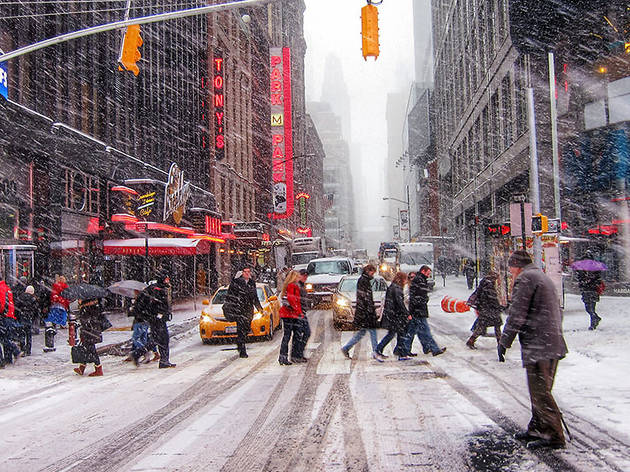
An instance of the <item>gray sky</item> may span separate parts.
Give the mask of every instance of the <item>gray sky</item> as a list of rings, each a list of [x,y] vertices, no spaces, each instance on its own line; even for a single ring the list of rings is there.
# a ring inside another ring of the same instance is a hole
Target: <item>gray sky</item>
[[[386,220],[379,217],[387,210],[382,198],[384,194],[384,171],[387,152],[387,129],[385,121],[385,105],[387,92],[408,91],[413,77],[414,65],[412,19],[412,0],[385,0],[378,6],[379,22],[380,56],[375,62],[373,58],[364,61],[361,52],[361,33],[360,10],[366,4],[366,0],[306,0],[305,25],[305,35],[307,43],[306,66],[306,86],[307,100],[317,101],[321,99],[324,64],[327,56],[333,52],[341,59],[346,86],[350,95],[352,123],[352,136],[346,139],[353,149],[359,149],[351,155],[355,195],[355,205],[359,223],[358,227],[370,240],[363,240],[372,254],[376,252],[377,245],[383,236]]]

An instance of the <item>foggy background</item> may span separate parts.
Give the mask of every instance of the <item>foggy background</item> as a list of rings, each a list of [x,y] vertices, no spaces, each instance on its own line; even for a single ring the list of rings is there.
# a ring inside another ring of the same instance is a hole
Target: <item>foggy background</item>
[[[412,0],[385,0],[379,7],[379,24],[380,54],[378,59],[370,58],[364,61],[361,51],[361,32],[360,9],[367,4],[365,0],[306,0],[305,33],[307,45],[305,78],[307,101],[328,101],[334,112],[341,117],[345,138],[349,145],[355,202],[356,222],[355,247],[367,247],[371,254],[375,254],[379,243],[387,234],[385,228],[390,222],[380,216],[387,213],[387,203],[381,199],[385,194],[387,147],[386,101],[388,92],[408,94],[414,75],[414,41],[412,23]],[[430,17],[429,0],[422,0],[417,3],[426,8],[426,16]],[[400,110],[400,121],[404,121],[404,109]]]

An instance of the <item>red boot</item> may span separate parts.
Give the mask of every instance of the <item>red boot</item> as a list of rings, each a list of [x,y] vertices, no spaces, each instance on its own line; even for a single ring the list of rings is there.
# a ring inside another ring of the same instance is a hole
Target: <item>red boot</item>
[[[88,376],[103,376],[103,372],[102,367],[101,365],[95,365],[95,371],[89,374]]]
[[[86,366],[85,364],[80,364],[78,367],[73,369],[75,373],[82,376],[84,373]]]

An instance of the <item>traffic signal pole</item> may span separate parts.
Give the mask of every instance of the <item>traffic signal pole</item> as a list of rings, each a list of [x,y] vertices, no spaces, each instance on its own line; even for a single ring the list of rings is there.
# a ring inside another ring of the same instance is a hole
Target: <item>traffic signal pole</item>
[[[540,194],[539,181],[538,160],[536,134],[536,123],[534,101],[534,92],[531,86],[527,88],[527,110],[529,129],[529,143],[530,165],[530,199],[532,203],[532,214],[540,214]],[[533,234],[533,242],[534,262],[538,267],[542,268],[542,239]]]
[[[135,25],[154,23],[169,20],[225,11],[237,8],[246,8],[279,1],[277,0],[241,0],[228,3],[207,6],[164,13],[137,18],[133,18],[87,28],[61,35],[19,48],[13,51],[0,55],[0,63],[47,47],[83,37]]]

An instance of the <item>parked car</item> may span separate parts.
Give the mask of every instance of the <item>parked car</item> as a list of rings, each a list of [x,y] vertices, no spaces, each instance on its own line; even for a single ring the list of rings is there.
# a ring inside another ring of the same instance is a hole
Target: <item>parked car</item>
[[[358,272],[350,258],[346,257],[328,257],[315,259],[310,261],[307,267],[308,276],[305,285],[306,290],[309,294],[310,300],[313,306],[323,302],[330,302],[334,292],[343,276]]]
[[[333,313],[333,327],[338,330],[349,329],[354,329],[353,320],[354,322],[354,313],[356,306],[356,292],[359,275],[349,275],[342,278],[333,296],[333,301],[332,305]],[[371,282],[375,307],[378,309],[383,302],[388,285],[387,281],[382,276],[376,275]]]
[[[221,286],[210,299],[203,300],[203,307],[199,322],[200,335],[203,342],[207,344],[214,340],[236,337],[236,323],[227,321],[224,316],[222,309],[227,293],[228,286]],[[263,308],[263,312],[255,312],[251,325],[249,336],[270,339],[272,339],[275,331],[280,328],[280,319],[279,315],[280,303],[268,284],[256,283],[258,297]]]

